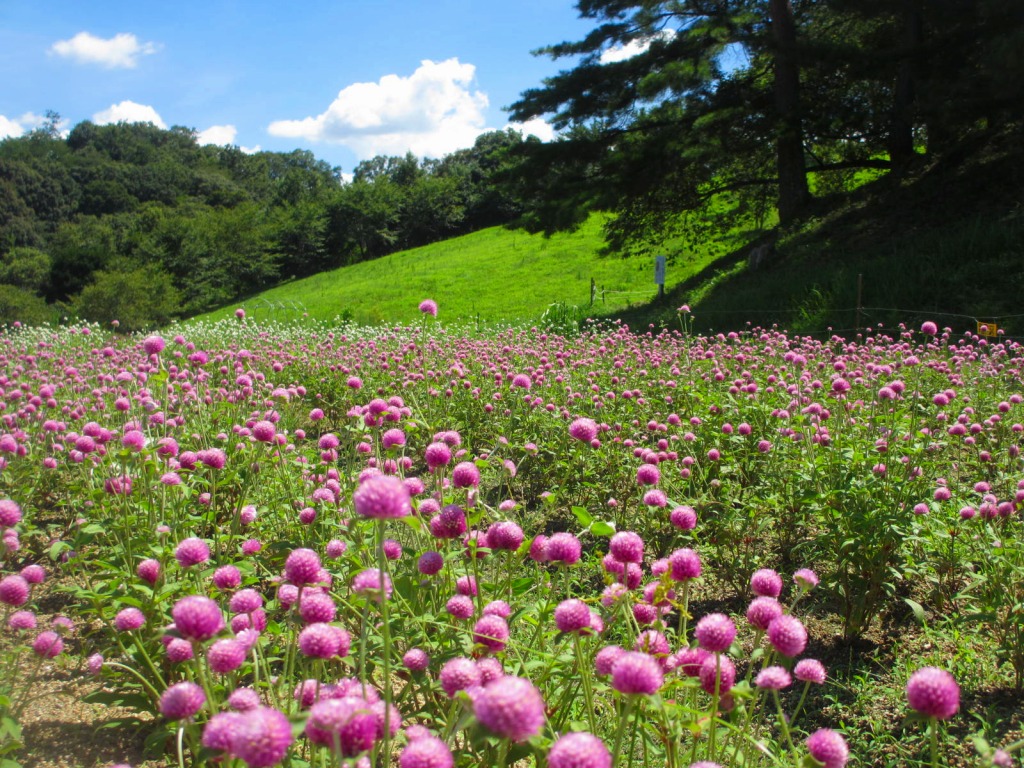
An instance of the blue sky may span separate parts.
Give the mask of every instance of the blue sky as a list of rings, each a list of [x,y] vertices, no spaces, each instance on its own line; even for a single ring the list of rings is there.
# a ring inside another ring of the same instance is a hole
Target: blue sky
[[[309,0],[302,2],[255,0],[180,0],[172,3],[111,0],[1,0],[0,17],[0,137],[17,135],[36,126],[45,110],[56,110],[70,126],[80,122],[150,121],[166,127],[181,125],[196,129],[204,142],[275,151],[306,149],[348,173],[360,159],[411,152],[436,158],[472,143],[477,134],[509,125],[503,107],[571,62],[532,56],[530,51],[547,44],[583,38],[593,24],[577,17],[572,0],[376,0]],[[548,139],[546,125],[533,125],[526,130]]]

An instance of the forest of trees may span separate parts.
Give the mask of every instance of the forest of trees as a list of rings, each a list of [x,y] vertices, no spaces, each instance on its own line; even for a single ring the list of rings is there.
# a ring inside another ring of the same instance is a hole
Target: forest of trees
[[[165,131],[150,124],[76,125],[64,139],[55,129],[59,116],[53,114],[48,125],[25,136],[0,142],[0,320],[15,317],[28,321],[46,320],[57,310],[99,322],[117,318],[123,328],[139,328],[218,307],[279,282],[510,221],[520,213],[519,205],[490,178],[508,162],[509,152],[525,140],[513,131],[484,133],[471,147],[436,161],[406,157],[377,157],[356,166],[351,182],[343,183],[339,171],[306,152],[245,154],[236,147],[198,146],[192,130],[176,127]]]
[[[924,163],[974,147],[996,132],[1020,131],[1024,110],[1024,0],[577,0],[576,8],[595,28],[583,41],[557,43],[537,53],[569,60],[569,68],[524,93],[509,109],[513,121],[545,116],[561,133],[558,140],[545,144],[511,130],[483,133],[472,147],[442,158],[376,157],[356,166],[351,181],[307,151],[244,153],[236,147],[199,146],[191,128],[160,129],[150,124],[76,125],[65,137],[58,132],[59,116],[26,136],[0,141],[0,321],[49,319],[55,310],[102,322],[117,317],[125,328],[141,328],[229,303],[278,282],[499,224],[550,230],[572,226],[594,210],[610,211],[609,242],[618,249],[668,236],[716,196],[729,195],[731,213],[789,224],[803,217],[816,200],[845,189],[849,175],[863,168],[883,169],[897,183]],[[638,52],[630,56],[609,55],[625,47]]]

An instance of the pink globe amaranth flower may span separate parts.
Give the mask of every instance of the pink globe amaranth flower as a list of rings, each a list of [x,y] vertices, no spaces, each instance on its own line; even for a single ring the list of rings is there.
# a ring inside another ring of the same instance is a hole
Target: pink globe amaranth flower
[[[495,615],[507,620],[512,615],[512,608],[508,603],[502,600],[495,600],[488,603],[482,610],[482,615]]]
[[[608,749],[601,739],[587,732],[571,732],[560,737],[552,744],[547,757],[548,768],[612,768],[612,757]]]
[[[414,672],[420,672],[426,670],[429,665],[430,658],[426,652],[418,648],[413,648],[406,652],[403,657],[403,665],[407,669]]]
[[[691,530],[696,527],[697,519],[696,513],[690,506],[678,506],[671,511],[670,516],[670,521],[673,526],[680,530]]]
[[[214,672],[220,674],[227,674],[237,669],[244,663],[247,652],[246,646],[236,639],[226,638],[214,642],[207,651],[207,659],[210,669]]]
[[[597,437],[598,431],[598,425],[594,420],[587,418],[577,418],[569,425],[569,433],[572,438],[588,444]]]
[[[609,543],[609,552],[617,561],[625,563],[639,563],[643,561],[644,544],[642,538],[633,531],[622,531],[613,535]]]
[[[246,687],[240,687],[231,692],[227,699],[228,706],[237,711],[247,711],[257,708],[260,704],[260,699],[258,694],[254,689]]]
[[[173,664],[177,664],[194,658],[194,653],[192,645],[190,641],[180,638],[171,638],[166,644],[165,649],[168,660]]]
[[[675,551],[668,558],[670,574],[673,581],[685,581],[697,578],[701,575],[702,567],[699,555],[693,550],[689,548],[683,548]]]
[[[684,648],[677,652],[675,658],[675,668],[686,676],[695,678],[699,677],[701,667],[705,660],[714,657],[710,653],[699,647],[693,648]]]
[[[151,585],[155,584],[159,578],[161,570],[159,561],[152,559],[146,559],[139,563],[136,570],[137,575],[142,579]]]
[[[518,550],[525,538],[522,530],[518,524],[510,521],[503,521],[492,524],[486,532],[487,545],[492,549],[510,551]]]
[[[406,435],[401,429],[393,428],[384,432],[381,438],[381,444],[384,449],[387,450],[393,447],[401,447],[406,445]]]
[[[925,321],[921,326],[921,332],[924,334],[933,336],[937,334],[937,326],[934,322],[930,321]]]
[[[0,527],[11,528],[21,521],[22,517],[22,512],[19,505],[15,502],[9,499],[4,499],[0,501]]]
[[[480,480],[480,472],[478,467],[473,462],[465,461],[456,465],[452,471],[452,483],[455,488],[471,488],[479,486]]]
[[[43,658],[53,658],[59,655],[62,651],[64,646],[62,638],[54,631],[47,630],[41,633],[37,636],[32,644],[33,651],[39,656]]]
[[[656,485],[660,480],[660,472],[656,465],[650,464],[641,464],[637,470],[636,479],[638,484],[643,485]]]
[[[808,591],[816,587],[819,583],[819,578],[812,569],[798,569],[793,575],[794,582],[804,590]]]
[[[780,690],[792,685],[792,678],[789,672],[781,666],[770,666],[760,671],[755,679],[755,683],[758,687],[773,690]]]
[[[175,557],[181,567],[185,568],[204,563],[210,559],[210,550],[205,541],[196,537],[191,537],[182,541],[175,550]]]
[[[457,692],[480,684],[480,671],[474,661],[468,658],[458,657],[447,662],[442,668],[439,674],[439,679],[443,689],[450,699],[454,697]]]
[[[304,591],[299,604],[299,615],[306,624],[319,623],[327,623],[335,620],[337,608],[332,597],[327,592],[318,592]]]
[[[539,690],[527,679],[511,676],[504,676],[488,685],[473,701],[474,714],[479,722],[486,728],[497,735],[515,742],[523,742],[538,734],[545,724],[545,705]]]
[[[432,576],[440,572],[444,564],[443,556],[439,553],[435,551],[429,551],[420,556],[417,565],[418,571],[423,575]]]
[[[827,768],[844,768],[849,758],[849,749],[842,735],[830,729],[823,728],[810,735],[805,742],[810,756]]]
[[[758,596],[777,598],[781,594],[782,588],[782,578],[777,572],[771,569],[760,569],[751,576],[750,582],[753,593]]]
[[[325,548],[325,555],[330,559],[339,559],[347,550],[347,544],[343,541],[339,539],[332,539],[327,544]]]
[[[731,646],[736,634],[736,626],[728,616],[720,613],[713,613],[705,616],[696,623],[694,634],[701,648],[712,653],[723,653]]]
[[[234,613],[251,613],[262,607],[263,603],[263,598],[255,589],[243,589],[234,594],[231,598],[229,604],[230,610]]]
[[[430,520],[430,532],[435,538],[450,539],[458,538],[467,532],[467,523],[465,513],[458,505],[448,505]]]
[[[773,620],[783,615],[784,611],[782,605],[773,597],[761,596],[751,601],[746,613],[747,620],[756,630],[766,631]]]
[[[143,340],[142,345],[143,349],[147,355],[152,355],[161,353],[166,345],[165,339],[158,335],[152,335]]]
[[[179,600],[172,609],[172,616],[177,632],[184,638],[196,641],[204,641],[219,633],[224,627],[224,621],[219,607],[212,599],[198,595],[189,595]]]
[[[223,469],[226,464],[226,453],[221,449],[213,448],[199,451],[196,455],[197,460],[205,466],[212,469],[217,470]]]
[[[419,310],[422,314],[436,317],[438,312],[438,304],[432,299],[424,299],[419,305]]]
[[[369,702],[358,696],[348,696],[340,698],[328,698],[312,705],[305,727],[305,733],[311,742],[338,750],[342,757],[353,757],[372,748],[375,740],[377,727],[375,715]]]
[[[8,628],[15,631],[20,631],[34,629],[37,625],[35,614],[31,611],[23,610],[12,613],[8,619]]]
[[[721,654],[710,654],[701,664],[698,674],[702,689],[709,694],[713,694],[715,690],[716,675],[719,679],[718,688],[719,694],[724,694],[731,690],[735,683],[736,675],[735,666],[728,656]]]
[[[924,667],[913,673],[907,683],[906,693],[909,706],[920,714],[942,720],[950,719],[958,710],[960,703],[960,689],[953,676],[947,671],[934,667]]]
[[[254,439],[259,442],[268,443],[273,442],[276,434],[276,427],[272,422],[266,421],[258,421],[253,426],[251,432]]]
[[[568,565],[577,564],[582,554],[582,547],[580,542],[573,534],[566,532],[557,532],[547,539],[544,546],[544,552],[548,561],[553,562],[562,562]]]
[[[512,378],[511,386],[515,388],[528,389],[532,388],[532,381],[529,376],[522,374],[517,374]]]
[[[459,594],[454,596],[447,601],[446,608],[447,612],[453,617],[460,620],[465,620],[473,616],[475,610],[472,598],[466,595]]]
[[[411,740],[399,756],[399,768],[452,768],[454,761],[453,757],[448,747],[441,739],[429,734]]]
[[[351,640],[349,634],[342,628],[327,623],[313,623],[303,629],[298,638],[298,646],[301,653],[308,657],[327,659],[347,656],[350,649]]]
[[[285,579],[293,585],[300,586],[319,583],[320,578],[321,562],[317,553],[310,549],[304,548],[299,548],[292,551],[288,556],[285,563],[284,572]]]
[[[475,623],[473,631],[473,642],[493,653],[504,649],[509,637],[509,630],[507,622],[502,617],[494,615],[484,615]]]
[[[216,569],[212,577],[213,584],[218,589],[224,591],[237,588],[241,583],[241,574],[237,567],[232,565],[227,565]]]
[[[390,598],[393,590],[391,579],[387,574],[383,574],[377,569],[367,569],[356,575],[352,581],[352,591],[377,603]]]
[[[784,656],[792,658],[803,652],[806,646],[808,638],[807,631],[799,619],[790,615],[783,615],[773,620],[769,625],[767,631],[768,640],[776,650]]]
[[[803,659],[795,665],[793,672],[794,676],[799,680],[819,684],[824,684],[826,677],[826,670],[824,666],[820,661],[813,659]]]
[[[353,495],[353,501],[356,512],[363,517],[379,519],[389,519],[405,517],[412,513],[411,501],[408,489],[399,478],[388,475],[379,475],[368,478],[361,483]]]
[[[647,626],[655,622],[660,616],[658,608],[647,603],[635,603],[632,607],[632,612],[637,623],[642,626]]]
[[[626,652],[623,648],[613,645],[606,646],[599,650],[595,656],[595,671],[600,675],[611,675],[615,664]]]
[[[238,712],[227,711],[217,713],[211,717],[204,728],[201,742],[204,747],[218,752],[230,753],[232,742],[236,735],[238,726],[242,719],[242,715]]]
[[[629,695],[638,694],[649,695],[658,691],[664,682],[664,674],[661,666],[656,659],[646,653],[634,651],[624,651],[617,661],[613,665],[611,673],[611,684],[613,688],[621,693]]]
[[[123,476],[107,478],[104,482],[104,488],[105,492],[111,495],[122,495],[126,496],[131,494],[133,485],[131,477],[127,475],[121,475]]]
[[[133,607],[122,609],[116,616],[114,622],[115,628],[120,632],[126,632],[138,629],[145,625],[145,617],[140,609]]]
[[[449,464],[452,458],[452,454],[448,445],[443,442],[435,442],[428,445],[425,451],[424,457],[427,465],[430,470],[435,470],[440,467]]]
[[[249,768],[269,768],[281,761],[287,752],[293,740],[291,723],[283,713],[275,709],[266,707],[259,707],[243,713],[231,746],[231,753],[245,761]]]
[[[159,706],[161,714],[166,718],[173,721],[188,719],[197,714],[202,708],[206,701],[205,693],[200,686],[189,681],[184,681],[172,685],[164,691],[161,697]]]
[[[94,653],[88,657],[87,666],[90,674],[97,677],[102,671],[105,661],[104,657],[98,653]]]
[[[591,614],[590,607],[580,599],[569,599],[562,601],[554,610],[554,621],[559,631],[569,633],[582,631],[590,628]]]
[[[30,593],[30,585],[24,577],[12,574],[4,577],[0,582],[0,602],[13,607],[19,607],[27,603]]]
[[[654,629],[650,629],[641,632],[638,636],[633,650],[645,653],[655,658],[664,670],[667,665],[667,661],[670,654],[670,647],[667,638],[660,632]]]

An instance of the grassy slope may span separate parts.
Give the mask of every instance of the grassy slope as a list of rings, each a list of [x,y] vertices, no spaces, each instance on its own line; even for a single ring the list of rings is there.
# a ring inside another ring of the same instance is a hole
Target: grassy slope
[[[927,167],[897,186],[886,177],[864,185],[841,200],[820,200],[808,220],[780,236],[777,259],[756,272],[746,269],[746,248],[735,251],[680,285],[662,302],[630,308],[618,315],[635,328],[651,322],[678,325],[675,308],[687,302],[693,307],[696,331],[743,329],[746,323],[773,324],[798,332],[851,334],[866,326],[914,324],[929,318],[960,332],[975,329],[977,320],[995,320],[1010,336],[1024,337],[1024,196],[1024,154],[1016,137],[1006,136],[979,151],[967,146],[960,155]],[[861,287],[861,312],[858,319],[858,281]]]
[[[444,321],[469,320],[489,323],[536,321],[552,303],[580,307],[580,315],[619,317],[636,329],[652,323],[678,326],[677,307],[685,303],[693,307],[696,331],[741,329],[749,322],[805,333],[852,332],[865,326],[931,319],[960,331],[975,328],[975,320],[994,320],[1011,335],[1024,337],[1024,197],[1024,150],[1015,136],[1009,135],[980,149],[965,147],[959,155],[922,169],[899,185],[884,177],[865,183],[849,195],[817,200],[812,215],[797,227],[780,234],[777,258],[754,273],[746,268],[747,241],[755,234],[736,230],[694,252],[676,243],[665,244],[670,258],[666,299],[656,302],[652,259],[623,259],[605,253],[600,216],[594,216],[576,232],[544,236],[496,228],[286,283],[206,317],[223,317],[242,305],[251,317],[279,319],[348,317],[362,323],[407,322],[416,318],[418,302],[427,297],[438,300]],[[606,294],[589,307],[591,277]],[[861,314],[857,314],[859,282]]]
[[[593,315],[607,314],[633,304],[647,302],[656,295],[652,259],[624,259],[607,254],[601,229],[604,218],[595,214],[576,232],[556,234],[550,237],[497,227],[374,260],[283,283],[258,295],[202,317],[223,318],[242,306],[252,318],[294,319],[307,312],[310,318],[328,320],[340,315],[362,323],[407,322],[418,317],[418,303],[428,297],[438,301],[444,321],[479,320],[486,323],[536,320],[551,304],[562,303]],[[720,250],[705,248],[698,257],[668,266],[667,289],[691,276],[720,255]],[[591,277],[599,291],[594,309],[589,308]]]

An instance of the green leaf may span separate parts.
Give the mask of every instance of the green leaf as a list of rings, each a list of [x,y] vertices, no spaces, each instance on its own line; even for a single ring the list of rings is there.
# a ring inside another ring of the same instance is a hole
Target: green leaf
[[[910,607],[916,619],[923,627],[927,625],[926,617],[924,609],[919,603],[909,598],[904,598],[904,602]]]
[[[614,525],[615,524],[604,521],[594,521],[589,528],[590,532],[597,536],[608,538],[612,537],[616,532]]]
[[[571,510],[575,516],[580,525],[584,527],[590,527],[594,520],[592,515],[583,507],[573,506]]]

